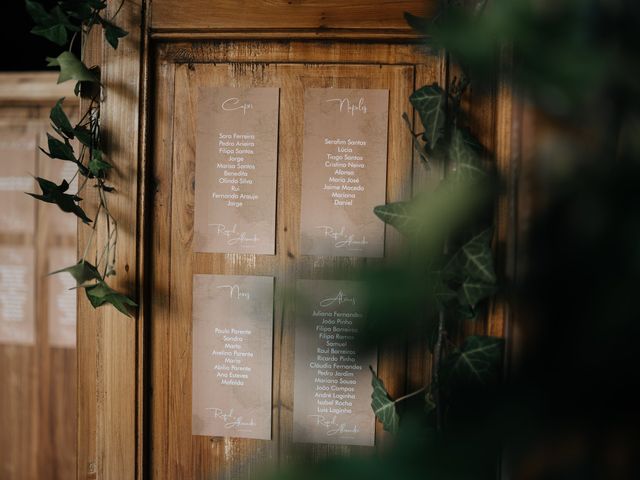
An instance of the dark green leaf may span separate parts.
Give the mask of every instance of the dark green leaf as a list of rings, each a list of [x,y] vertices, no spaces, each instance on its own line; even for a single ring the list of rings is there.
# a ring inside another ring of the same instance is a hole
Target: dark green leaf
[[[389,396],[382,381],[377,376],[371,367],[370,368],[372,375],[372,381],[373,391],[371,396],[372,400],[371,405],[375,415],[382,423],[385,430],[394,433],[398,430],[399,424],[399,417],[395,403]]]
[[[64,27],[68,30],[76,32],[80,31],[80,27],[72,23],[67,15],[60,6],[57,6],[52,9],[50,13],[55,23]]]
[[[463,180],[472,182],[488,176],[482,167],[480,158],[477,152],[474,148],[475,141],[468,132],[458,129],[454,129],[451,141],[451,145],[449,150],[455,173],[457,178]]]
[[[405,235],[409,235],[415,232],[417,227],[417,219],[412,209],[412,205],[408,202],[396,202],[388,204],[374,207],[374,212],[382,221],[392,226]]]
[[[74,135],[78,140],[79,142],[88,147],[92,146],[91,145],[92,139],[92,135],[90,130],[85,127],[78,127],[73,130]]]
[[[445,106],[446,94],[437,84],[423,87],[413,93],[410,98],[412,104],[419,114],[425,130],[423,137],[430,149],[434,149],[444,134],[445,120]]]
[[[107,173],[105,172],[113,166],[103,160],[103,152],[97,149],[93,150],[91,158],[88,165],[88,168],[92,175],[102,178]]]
[[[100,280],[98,283],[85,289],[87,297],[94,308],[97,308],[105,304],[110,304],[127,316],[131,316],[130,307],[137,307],[137,304],[132,300],[126,296],[117,292],[107,285],[104,281]]]
[[[70,144],[66,139],[64,143],[48,134],[47,133],[49,153],[41,149],[45,154],[51,158],[64,160],[71,161],[78,164],[73,148]]]
[[[40,2],[33,0],[26,0],[25,2],[26,10],[37,25],[52,25],[52,16],[48,13]]]
[[[67,116],[62,107],[62,104],[65,98],[61,98],[55,105],[51,111],[50,116],[53,125],[62,133],[69,138],[74,138],[74,130]]]
[[[42,191],[41,195],[30,193],[28,195],[45,202],[55,204],[63,211],[73,213],[81,219],[85,223],[90,223],[91,221],[86,215],[82,208],[76,203],[80,199],[76,195],[72,195],[64,193],[68,190],[69,186],[68,182],[64,179],[60,185],[39,177],[35,177]]]
[[[93,280],[102,280],[102,278],[96,267],[87,261],[81,261],[72,266],[49,273],[51,275],[64,272],[70,273],[79,285],[82,285]]]
[[[492,295],[496,292],[497,288],[494,283],[487,283],[469,278],[467,278],[462,284],[459,290],[458,297],[461,303],[474,307],[476,306],[478,302]]]
[[[487,229],[474,237],[465,244],[451,259],[445,268],[445,275],[451,279],[456,279],[460,281],[473,280],[479,281],[488,284],[496,284],[496,277],[493,262],[493,257],[491,247],[492,229]]]
[[[440,372],[443,383],[449,388],[469,387],[494,383],[499,379],[503,353],[504,340],[499,338],[486,336],[469,336],[465,340],[461,348],[454,351],[443,360]]]
[[[100,81],[94,71],[90,71],[72,52],[65,51],[56,58],[48,57],[48,66],[56,66],[60,67],[60,74],[58,79],[58,83],[62,83],[69,80],[74,80],[84,82],[92,82],[97,83]]]
[[[106,20],[101,18],[100,22],[104,28],[105,36],[108,42],[114,49],[118,49],[119,39],[124,37],[128,35],[128,32],[124,30],[112,23]]]
[[[62,46],[66,44],[68,39],[67,33],[67,29],[62,25],[56,24],[58,25],[44,26],[36,26],[30,31],[35,35],[43,37],[56,44]]]

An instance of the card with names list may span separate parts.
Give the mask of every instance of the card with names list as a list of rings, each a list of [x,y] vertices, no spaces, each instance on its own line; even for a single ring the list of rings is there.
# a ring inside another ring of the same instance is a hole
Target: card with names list
[[[273,305],[274,277],[212,275],[194,275],[193,280],[192,435],[237,437],[267,440],[271,439]]]
[[[304,96],[304,136],[302,178],[301,221],[301,251],[302,255],[369,257],[383,257],[385,225],[374,214],[373,207],[386,203],[387,148],[389,91],[382,89],[311,88],[306,90]]]
[[[231,87],[211,88],[202,87],[198,91],[198,114],[197,121],[194,231],[193,248],[194,252],[269,254],[275,254],[276,186],[278,144],[279,88],[235,88]]]

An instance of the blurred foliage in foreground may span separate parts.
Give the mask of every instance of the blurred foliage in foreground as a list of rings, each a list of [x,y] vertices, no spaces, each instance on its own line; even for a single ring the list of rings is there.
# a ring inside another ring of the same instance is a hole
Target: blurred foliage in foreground
[[[515,87],[529,103],[537,119],[532,180],[537,209],[526,244],[526,270],[520,272],[518,285],[505,285],[518,306],[514,331],[517,349],[506,384],[480,389],[466,387],[451,397],[447,429],[439,432],[432,427],[423,396],[414,396],[402,404],[403,418],[394,444],[369,457],[331,459],[319,465],[306,464],[280,474],[280,478],[341,479],[492,479],[507,471],[507,479],[617,479],[640,478],[639,457],[637,341],[640,335],[640,322],[636,301],[640,280],[640,136],[638,29],[640,25],[640,3],[631,1],[561,0],[497,0],[489,2],[453,2],[433,19],[408,18],[409,23],[429,36],[428,45],[446,49],[475,83],[493,79],[502,54],[511,52],[516,60],[511,72]],[[379,273],[373,333],[386,341],[405,342],[399,336],[421,325],[419,314],[424,305],[403,288],[425,280],[416,275],[416,261],[429,262],[439,240],[455,234],[456,212],[444,209],[439,217],[445,230],[427,232],[416,244],[425,247],[408,260]]]

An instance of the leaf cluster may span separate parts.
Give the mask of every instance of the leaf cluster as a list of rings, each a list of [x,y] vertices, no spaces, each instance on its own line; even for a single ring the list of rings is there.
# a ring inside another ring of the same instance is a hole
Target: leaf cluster
[[[381,220],[397,229],[408,241],[410,253],[409,280],[410,287],[401,289],[412,292],[413,300],[404,302],[422,314],[428,333],[429,344],[434,358],[431,384],[405,397],[394,399],[389,395],[381,381],[372,370],[372,408],[386,430],[393,432],[398,430],[401,418],[398,403],[420,394],[422,411],[429,417],[433,429],[441,428],[459,392],[488,388],[498,382],[503,353],[503,339],[486,336],[470,336],[459,346],[454,345],[450,332],[463,321],[476,318],[478,305],[497,291],[497,279],[491,245],[493,230],[480,220],[492,204],[492,173],[485,165],[483,148],[467,128],[462,127],[463,117],[459,105],[469,82],[464,78],[454,80],[446,91],[437,84],[422,87],[411,95],[410,100],[424,128],[422,133],[415,133],[407,114],[403,115],[414,141],[414,149],[430,174],[435,164],[447,174],[434,188],[421,193],[411,200],[378,206],[374,211]],[[383,293],[372,298],[385,298]],[[372,310],[385,311],[375,306]]]
[[[90,68],[73,53],[73,44],[77,37],[88,33],[96,25],[101,26],[107,41],[114,49],[118,47],[119,40],[128,34],[102,14],[107,6],[106,0],[60,0],[48,11],[38,0],[26,0],[25,5],[35,24],[32,33],[43,37],[60,46],[71,45],[56,58],[48,58],[48,66],[59,68],[58,84],[71,80],[76,81],[75,94],[88,99],[86,111],[78,123],[73,124],[63,107],[64,98],[60,99],[51,110],[50,117],[53,134],[47,134],[47,149],[41,148],[42,152],[55,161],[72,162],[78,170],[72,179],[65,179],[59,184],[40,177],[35,178],[41,190],[41,194],[29,193],[34,199],[57,205],[62,211],[74,214],[86,224],[91,224],[91,235],[83,256],[78,263],[53,273],[68,272],[79,282],[77,288],[83,288],[91,304],[95,307],[110,304],[125,314],[130,315],[130,308],[137,306],[132,300],[110,288],[106,282],[107,277],[115,274],[115,256],[117,240],[117,223],[109,211],[107,194],[115,190],[105,182],[111,166],[101,145],[100,122],[100,105],[101,87],[98,67]],[[94,236],[99,218],[103,218],[106,223],[107,239],[95,266],[85,259]],[[81,206],[82,199],[79,195],[91,179],[98,192],[99,205],[93,221]],[[77,193],[69,193],[70,185],[76,177],[80,179]],[[88,98],[86,92],[93,92]]]

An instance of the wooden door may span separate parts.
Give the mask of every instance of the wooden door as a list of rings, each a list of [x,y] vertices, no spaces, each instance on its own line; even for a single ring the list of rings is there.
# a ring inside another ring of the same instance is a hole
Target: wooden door
[[[388,142],[387,201],[410,199],[412,190],[413,166],[411,137],[402,121],[402,112],[412,112],[408,98],[417,85],[436,80],[432,76],[440,69],[440,58],[421,55],[414,47],[367,44],[321,44],[306,42],[230,42],[219,44],[160,48],[156,71],[157,85],[155,94],[152,223],[151,346],[151,450],[150,463],[154,478],[243,478],[264,468],[285,462],[294,455],[316,460],[330,454],[349,454],[365,448],[330,445],[297,445],[292,443],[294,326],[293,301],[284,293],[293,290],[297,279],[339,278],[337,272],[362,265],[365,259],[301,256],[299,239],[302,153],[303,143],[303,95],[306,88],[323,87],[388,89],[390,93]],[[276,246],[276,255],[192,253],[197,105],[199,87],[280,87]],[[267,441],[214,437],[191,436],[192,278],[194,274],[264,275],[275,277],[275,289],[272,404],[272,440]],[[407,350],[379,352],[378,371],[393,395],[399,395],[422,379],[424,360],[420,351],[410,358],[417,367],[412,373],[413,380],[407,378]],[[391,257],[400,239],[394,230],[386,229],[386,257]],[[384,433],[377,427],[376,443],[384,442]]]

